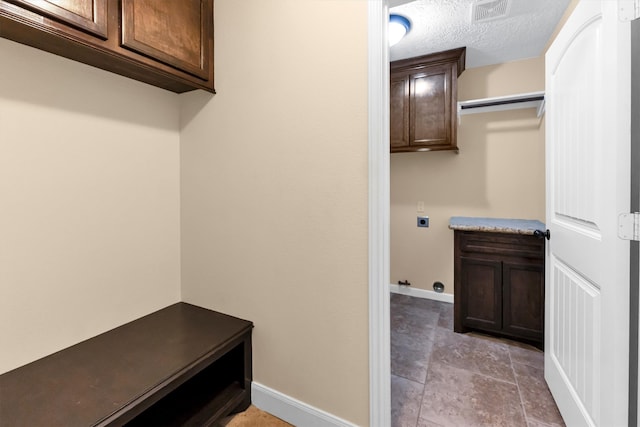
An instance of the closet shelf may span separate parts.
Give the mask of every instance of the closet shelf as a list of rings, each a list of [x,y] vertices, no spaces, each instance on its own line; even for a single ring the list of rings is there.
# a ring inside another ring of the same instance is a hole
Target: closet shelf
[[[544,91],[535,92],[513,95],[479,99],[458,102],[458,118],[463,115],[479,113],[501,111],[519,109],[536,108],[537,112],[537,117],[541,117],[544,113],[545,103]]]

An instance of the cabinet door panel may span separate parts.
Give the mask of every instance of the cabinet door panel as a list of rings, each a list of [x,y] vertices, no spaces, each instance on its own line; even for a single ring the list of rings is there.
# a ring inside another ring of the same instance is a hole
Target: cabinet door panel
[[[107,13],[106,0],[9,0],[9,2],[34,11],[40,14],[48,16],[52,19],[98,36],[104,39],[107,37]]]
[[[537,340],[542,340],[544,328],[544,269],[541,263],[535,264],[521,264],[504,261],[503,266],[503,291],[504,295],[503,308],[503,326],[505,333],[510,333]]]
[[[462,257],[461,262],[462,322],[465,327],[469,327],[494,331],[499,331],[502,327],[502,278],[500,261],[486,260]]]
[[[446,65],[437,67],[430,67],[422,73],[411,75],[411,90],[412,95],[410,109],[411,113],[410,144],[424,146],[449,144],[451,137],[451,96],[450,92],[451,82],[451,65]]]
[[[409,79],[407,75],[402,77],[392,77],[390,84],[390,143],[391,147],[400,147],[409,145],[409,100]]]
[[[209,39],[211,38],[213,13],[209,8],[207,1],[199,0],[184,0],[177,2],[173,0],[122,0],[122,46],[204,79],[208,78],[208,57]]]

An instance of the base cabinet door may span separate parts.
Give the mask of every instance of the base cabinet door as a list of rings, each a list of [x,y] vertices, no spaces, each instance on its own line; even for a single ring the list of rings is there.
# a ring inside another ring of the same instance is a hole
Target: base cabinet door
[[[544,270],[539,265],[513,262],[503,262],[502,276],[504,298],[503,299],[503,328],[505,332],[515,335],[541,341],[543,337],[544,323]]]
[[[498,261],[486,260],[463,257],[461,261],[462,265],[462,280],[465,284],[461,294],[461,302],[463,306],[463,326],[499,331],[502,329],[502,298],[503,300],[501,263]]]

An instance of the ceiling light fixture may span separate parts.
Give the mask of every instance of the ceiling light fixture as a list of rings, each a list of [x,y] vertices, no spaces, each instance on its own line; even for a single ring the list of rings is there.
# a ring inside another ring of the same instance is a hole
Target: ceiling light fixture
[[[409,32],[411,28],[411,24],[409,20],[405,17],[400,15],[392,14],[389,17],[389,46],[392,46],[396,44]]]

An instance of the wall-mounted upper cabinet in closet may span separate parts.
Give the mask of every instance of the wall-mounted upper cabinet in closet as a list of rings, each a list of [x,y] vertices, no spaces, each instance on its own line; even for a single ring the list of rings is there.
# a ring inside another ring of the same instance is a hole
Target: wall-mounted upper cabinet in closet
[[[466,47],[451,50],[413,58],[391,62],[390,73],[390,145],[392,153],[401,152],[447,150],[458,150],[456,137],[457,123],[457,79],[464,70]]]
[[[213,36],[213,0],[0,0],[0,37],[9,39],[178,93],[199,89],[214,92]]]

